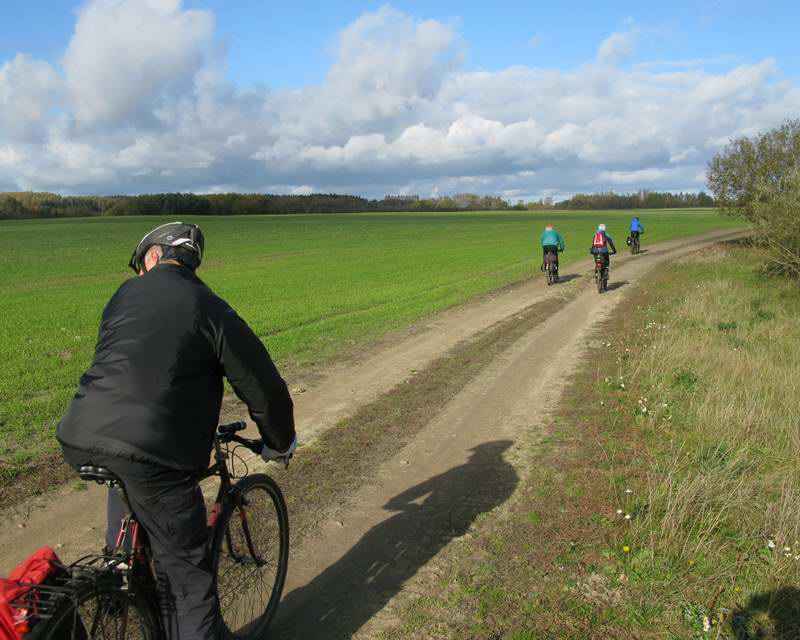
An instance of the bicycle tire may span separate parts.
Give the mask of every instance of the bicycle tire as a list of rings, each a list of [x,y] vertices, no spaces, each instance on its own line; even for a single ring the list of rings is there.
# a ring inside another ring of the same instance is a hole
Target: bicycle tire
[[[596,278],[597,287],[598,293],[602,293],[603,291],[603,281],[602,272],[596,270],[595,274]]]
[[[26,640],[159,640],[163,639],[158,609],[143,588],[137,586],[123,591],[119,585],[97,583],[87,580],[78,584],[72,597],[67,597],[48,620],[39,622],[26,637]]]
[[[275,481],[263,474],[254,474],[244,478],[235,485],[246,501],[246,518],[233,518],[240,511],[232,499],[227,499],[223,505],[213,536],[213,564],[220,605],[223,637],[241,640],[262,637],[274,615],[280,600],[288,567],[289,533],[288,513],[282,493]],[[246,542],[243,521],[246,521],[258,558],[253,558]],[[269,591],[254,592],[258,586],[267,587]]]

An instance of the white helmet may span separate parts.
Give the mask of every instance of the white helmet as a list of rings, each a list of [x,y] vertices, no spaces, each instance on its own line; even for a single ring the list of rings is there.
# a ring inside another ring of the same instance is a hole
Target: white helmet
[[[598,230],[602,231],[606,231],[606,225],[602,223],[598,225]]]

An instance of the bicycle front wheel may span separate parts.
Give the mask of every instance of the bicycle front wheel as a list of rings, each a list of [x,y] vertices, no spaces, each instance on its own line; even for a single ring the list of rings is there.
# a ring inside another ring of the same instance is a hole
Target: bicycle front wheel
[[[241,497],[226,500],[216,526],[213,541],[213,559],[224,635],[230,639],[261,638],[275,613],[282,593],[288,565],[289,537],[288,515],[284,499],[278,485],[266,475],[254,474],[237,482],[236,489]]]
[[[125,592],[118,586],[87,583],[77,587],[71,596],[66,597],[50,619],[37,624],[26,638],[38,640],[160,640],[162,636],[158,610],[138,585],[131,584]]]

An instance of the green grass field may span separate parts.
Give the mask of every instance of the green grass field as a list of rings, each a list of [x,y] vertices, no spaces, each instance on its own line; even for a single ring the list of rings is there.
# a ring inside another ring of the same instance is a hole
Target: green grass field
[[[622,250],[630,212],[488,212],[482,213],[361,214],[225,217],[196,219],[206,233],[206,258],[199,275],[238,310],[264,341],[279,364],[303,365],[325,361],[353,343],[369,339],[489,290],[535,275],[541,255],[537,240],[545,221],[553,221],[568,243],[562,266],[585,258],[594,225],[603,220]],[[105,303],[124,279],[132,275],[125,267],[135,244],[151,228],[168,220],[156,217],[0,221],[0,297],[3,306],[0,321],[2,369],[0,375],[0,472],[7,478],[23,471],[31,461],[55,448],[52,432],[92,357],[98,322]],[[707,210],[641,212],[646,229],[642,245],[738,224]]]

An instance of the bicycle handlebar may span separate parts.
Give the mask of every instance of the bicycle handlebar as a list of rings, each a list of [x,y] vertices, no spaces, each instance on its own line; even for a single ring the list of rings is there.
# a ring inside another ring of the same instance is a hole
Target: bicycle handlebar
[[[257,440],[248,439],[235,435],[231,434],[230,440],[238,443],[244,446],[254,453],[260,455],[263,449],[264,445],[263,441]]]
[[[265,445],[263,441],[259,439],[248,439],[235,434],[237,432],[246,429],[247,425],[243,420],[226,424],[218,425],[215,437],[217,441],[222,443],[235,442],[245,447],[257,455],[261,455]],[[290,455],[274,459],[277,461],[282,460],[288,469],[290,459],[294,456]]]

